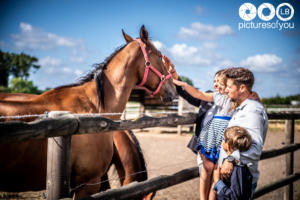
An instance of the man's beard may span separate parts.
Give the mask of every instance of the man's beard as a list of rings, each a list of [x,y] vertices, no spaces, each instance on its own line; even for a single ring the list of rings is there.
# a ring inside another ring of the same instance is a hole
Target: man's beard
[[[233,101],[234,103],[238,101],[237,100],[235,97],[234,99],[230,99],[232,103]]]
[[[242,93],[238,93],[236,98],[231,98],[231,102],[236,103],[238,106],[240,103],[240,98],[243,94]]]

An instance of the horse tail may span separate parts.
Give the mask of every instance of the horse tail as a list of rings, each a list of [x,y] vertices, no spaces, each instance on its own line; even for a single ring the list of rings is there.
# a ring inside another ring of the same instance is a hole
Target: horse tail
[[[138,151],[139,158],[141,166],[141,173],[142,179],[139,181],[143,181],[148,179],[148,174],[146,164],[143,153],[138,140],[134,134],[132,130],[128,130],[128,132],[130,136],[134,142],[136,147]],[[143,196],[142,200],[152,200],[156,194],[156,191],[153,192]]]
[[[141,166],[142,174],[141,172],[142,176],[142,180],[147,180],[148,178],[148,176],[146,164],[143,153],[138,140],[134,134],[132,130],[128,130],[128,132],[130,136],[134,142],[136,147],[138,151],[138,154]]]

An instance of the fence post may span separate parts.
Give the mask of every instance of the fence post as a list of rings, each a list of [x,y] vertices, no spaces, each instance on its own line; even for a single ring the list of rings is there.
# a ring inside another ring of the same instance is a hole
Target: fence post
[[[47,162],[47,173],[46,192],[47,200],[54,200],[62,198],[69,197],[70,195],[70,172],[71,170],[70,165],[71,143],[71,136],[62,136],[58,137],[48,138]],[[56,111],[49,113],[49,117],[57,117],[63,115],[69,114],[69,112],[62,112]]]
[[[178,102],[178,115],[182,115],[183,111],[183,101],[184,101],[182,97],[180,96],[179,95]],[[182,125],[178,125],[177,127],[177,131],[178,135],[181,135],[182,133]]]
[[[294,127],[295,129],[294,119],[289,119],[285,121],[286,128],[286,145],[293,144],[294,142]],[[294,153],[292,152],[286,154],[286,176],[292,175],[294,172]],[[293,183],[292,183],[285,187],[285,192],[284,199],[287,200],[292,200],[293,198]]]
[[[142,103],[140,103],[139,112],[139,117],[143,117],[145,114],[145,105]],[[143,131],[143,128],[142,128],[138,130],[141,131],[139,132]]]

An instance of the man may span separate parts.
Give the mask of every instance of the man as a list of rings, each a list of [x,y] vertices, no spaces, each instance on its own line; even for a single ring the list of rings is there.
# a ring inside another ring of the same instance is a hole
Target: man
[[[232,161],[241,159],[240,160],[241,163],[248,165],[250,171],[253,177],[252,186],[252,195],[254,192],[259,178],[258,163],[259,162],[266,136],[268,125],[268,118],[263,106],[260,102],[253,100],[248,99],[252,94],[252,87],[254,83],[254,76],[252,72],[245,68],[239,67],[237,68],[230,68],[226,71],[227,81],[227,86],[226,91],[230,99],[235,102],[237,106],[231,119],[229,123],[228,127],[237,126],[243,127],[248,131],[252,138],[252,143],[248,151],[240,153],[236,153],[232,156],[227,156],[224,150],[221,149],[219,161],[221,165],[221,169],[220,173],[223,178],[229,178],[232,172],[233,168]]]

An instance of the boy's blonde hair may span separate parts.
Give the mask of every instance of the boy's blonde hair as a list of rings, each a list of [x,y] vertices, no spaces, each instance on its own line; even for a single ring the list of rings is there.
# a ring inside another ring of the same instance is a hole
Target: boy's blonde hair
[[[233,150],[237,150],[237,148],[240,152],[247,151],[250,147],[252,143],[252,139],[250,135],[247,130],[241,127],[237,126],[233,126],[226,129],[224,133],[224,139],[227,144],[228,142],[229,147]]]

